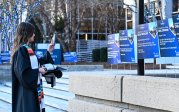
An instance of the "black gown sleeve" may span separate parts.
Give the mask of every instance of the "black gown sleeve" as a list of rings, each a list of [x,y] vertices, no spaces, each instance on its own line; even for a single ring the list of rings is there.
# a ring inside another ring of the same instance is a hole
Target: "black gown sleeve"
[[[47,51],[44,56],[38,59],[38,60],[40,64],[41,65],[49,63],[54,64],[54,62],[52,58],[50,53]]]
[[[23,46],[21,46],[18,50],[16,55],[14,57],[14,71],[19,82],[20,83],[21,83],[23,87],[35,90],[36,92],[37,87],[37,83],[39,70],[38,68],[34,69],[31,68],[31,64],[29,56],[27,49]]]
[[[17,93],[17,86],[19,85],[17,77],[15,76],[14,67],[14,60],[13,58],[11,67],[12,79],[12,103],[16,102],[17,98],[14,96],[18,96],[16,95]],[[12,105],[12,111],[15,110],[16,110],[16,106],[14,105]]]

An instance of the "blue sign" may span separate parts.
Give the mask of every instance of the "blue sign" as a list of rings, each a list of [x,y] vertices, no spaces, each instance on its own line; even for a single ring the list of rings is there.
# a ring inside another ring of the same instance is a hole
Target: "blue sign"
[[[119,31],[119,35],[120,49],[121,61],[124,62],[135,62],[135,57],[134,42],[134,33],[132,29],[128,30],[123,30]]]
[[[5,51],[1,52],[1,62],[4,63],[10,63],[11,56],[11,52],[9,51]]]
[[[158,58],[160,56],[159,53],[158,35],[157,30],[156,32],[157,28],[157,24],[156,22],[152,22],[150,23],[139,25],[137,27],[137,41],[138,55],[138,59],[154,58]]]
[[[61,53],[60,44],[55,44],[55,48],[53,52],[51,53],[51,57],[52,57],[55,64],[61,64]],[[38,58],[44,57],[43,56],[46,52],[49,44],[37,44],[37,50],[35,52]]]
[[[121,63],[120,51],[119,40],[119,34],[117,33],[118,34],[114,34],[108,35],[108,63],[111,64],[117,64]]]
[[[178,39],[178,43],[179,41],[179,14],[175,15],[174,14],[173,19],[174,27],[176,35]]]
[[[36,50],[35,53],[38,58],[42,58],[44,55],[44,51],[40,50]]]
[[[0,64],[2,64],[1,55],[0,56]]]
[[[67,52],[63,54],[64,58],[64,62],[70,62],[68,63],[73,62],[77,62],[77,56],[76,52]]]
[[[173,19],[172,18],[168,18],[170,19],[161,20],[157,22],[158,26],[159,43],[160,47],[160,51],[161,57],[172,57],[179,56],[179,52],[178,41],[176,35],[176,33],[174,29]]]

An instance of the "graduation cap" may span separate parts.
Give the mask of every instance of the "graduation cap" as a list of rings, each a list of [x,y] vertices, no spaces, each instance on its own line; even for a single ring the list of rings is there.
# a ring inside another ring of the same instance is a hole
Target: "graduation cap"
[[[47,84],[51,84],[51,88],[52,87],[56,86],[56,79],[54,74],[49,74],[44,76],[47,83]]]
[[[62,70],[66,70],[67,69],[51,64],[45,64],[43,65],[42,65],[45,69],[47,72],[44,74],[42,75],[45,77],[47,84],[51,84],[51,88],[52,87],[56,85],[56,77],[59,78],[61,78],[63,74],[62,71]]]

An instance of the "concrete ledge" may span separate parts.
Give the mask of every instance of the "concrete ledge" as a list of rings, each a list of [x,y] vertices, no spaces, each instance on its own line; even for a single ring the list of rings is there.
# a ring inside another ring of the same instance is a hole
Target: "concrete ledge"
[[[121,80],[122,76],[110,75],[97,75],[94,73],[86,72],[86,74],[76,75],[70,75],[70,83],[69,87],[70,91],[76,94],[89,97],[97,98],[106,100],[117,101],[121,102]]]
[[[103,65],[58,65],[62,67],[67,68],[67,71],[102,71],[103,69]]]
[[[70,102],[70,106],[69,106],[71,110],[69,112],[105,112],[111,112],[111,110],[102,110],[102,105],[105,109],[107,105],[111,108],[118,108],[120,112],[179,112],[179,81],[178,79],[170,78],[152,77],[146,76],[122,76],[107,72],[106,73],[101,71],[102,72],[74,72],[72,73],[74,74],[69,76],[70,81],[69,90],[75,94],[75,99],[71,101]],[[101,109],[101,111],[97,109],[95,110],[85,109],[89,107],[90,108],[97,108]],[[121,107],[123,109],[120,111]]]
[[[69,107],[69,112],[120,112],[124,109],[120,108],[114,107],[102,104],[88,102],[74,99],[69,101],[69,105],[70,109]]]
[[[149,77],[143,77],[129,76],[125,76],[123,82],[123,102],[126,103],[148,107],[157,109],[166,110],[174,112],[179,112],[179,81],[178,79],[170,78]]]

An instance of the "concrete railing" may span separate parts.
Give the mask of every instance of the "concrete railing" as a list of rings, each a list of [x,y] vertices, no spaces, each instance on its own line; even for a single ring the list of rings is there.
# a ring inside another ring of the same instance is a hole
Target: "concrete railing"
[[[75,94],[75,98],[69,101],[69,112],[179,112],[179,79],[169,78],[152,77],[146,76],[124,76],[108,74],[103,74],[101,71],[101,75],[94,72],[83,72],[80,74],[76,74],[70,75],[70,91]]]

